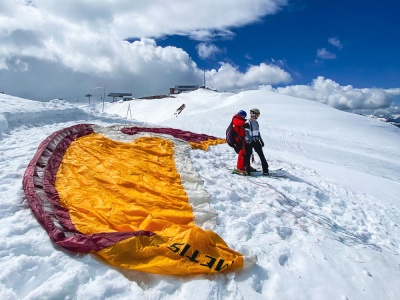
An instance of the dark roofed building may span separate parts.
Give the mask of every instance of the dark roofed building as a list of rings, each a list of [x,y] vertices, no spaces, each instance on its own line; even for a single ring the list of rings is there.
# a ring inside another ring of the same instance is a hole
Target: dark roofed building
[[[197,90],[200,87],[197,85],[177,85],[173,88],[170,88],[170,94],[178,94],[182,92],[188,92]]]
[[[113,99],[113,103],[115,100],[115,98],[119,98],[130,97],[132,96],[132,93],[110,93],[109,92],[108,97],[112,97]]]

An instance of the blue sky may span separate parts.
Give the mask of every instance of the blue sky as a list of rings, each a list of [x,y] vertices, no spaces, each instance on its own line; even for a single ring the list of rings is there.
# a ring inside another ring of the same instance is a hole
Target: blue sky
[[[282,61],[284,68],[292,74],[293,84],[308,84],[319,75],[329,78],[343,85],[352,85],[359,88],[372,87],[391,88],[400,86],[400,1],[384,0],[380,2],[368,0],[362,1],[350,1],[340,0],[332,1],[310,0],[295,0],[275,14],[266,16],[260,21],[238,28],[231,29],[235,35],[231,38],[209,41],[221,51],[207,59],[201,59],[196,49],[197,42],[186,36],[171,36],[157,40],[158,44],[162,46],[173,45],[184,49],[196,62],[200,68],[217,68],[221,60],[235,64],[244,72],[248,65],[257,65],[264,62]],[[317,57],[317,49],[326,49],[332,56]],[[331,38],[337,39],[341,46],[332,44]]]
[[[0,92],[36,100],[60,98],[70,101],[86,101],[85,94],[93,94],[92,101],[101,101],[104,92],[130,92],[135,97],[165,94],[175,85],[201,85],[205,76],[207,86],[213,89],[236,93],[247,90],[264,89],[324,103],[347,111],[400,114],[399,100],[400,94],[400,21],[396,19],[400,12],[400,1],[342,0],[328,1],[306,0],[178,0],[131,1],[125,0],[111,2],[91,0],[81,1],[14,0],[0,2]]]

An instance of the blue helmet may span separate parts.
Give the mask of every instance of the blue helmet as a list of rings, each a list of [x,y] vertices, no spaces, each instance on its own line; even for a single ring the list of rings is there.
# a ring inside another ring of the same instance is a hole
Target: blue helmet
[[[242,116],[244,119],[247,115],[247,113],[245,111],[241,110],[238,112],[238,115]]]

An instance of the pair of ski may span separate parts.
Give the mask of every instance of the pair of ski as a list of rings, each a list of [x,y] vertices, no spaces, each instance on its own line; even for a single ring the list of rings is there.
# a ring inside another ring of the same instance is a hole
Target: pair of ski
[[[250,175],[247,174],[245,175],[237,171],[237,169],[234,169],[232,173],[238,175],[242,176],[259,177],[263,177],[261,176],[268,177],[276,178],[281,177],[286,177],[286,175],[282,169],[283,168],[278,168],[280,169],[270,170],[268,175],[264,175],[262,171],[254,171],[250,172]]]

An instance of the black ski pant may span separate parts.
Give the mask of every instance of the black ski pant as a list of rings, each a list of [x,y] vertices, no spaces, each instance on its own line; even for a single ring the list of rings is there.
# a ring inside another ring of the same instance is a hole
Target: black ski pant
[[[253,141],[252,143],[246,143],[245,146],[245,167],[247,172],[249,173],[250,171],[250,162],[251,156],[253,152],[253,148],[258,155],[261,161],[263,172],[263,173],[267,173],[269,169],[269,167],[266,159],[263,152],[261,144],[257,141]]]

